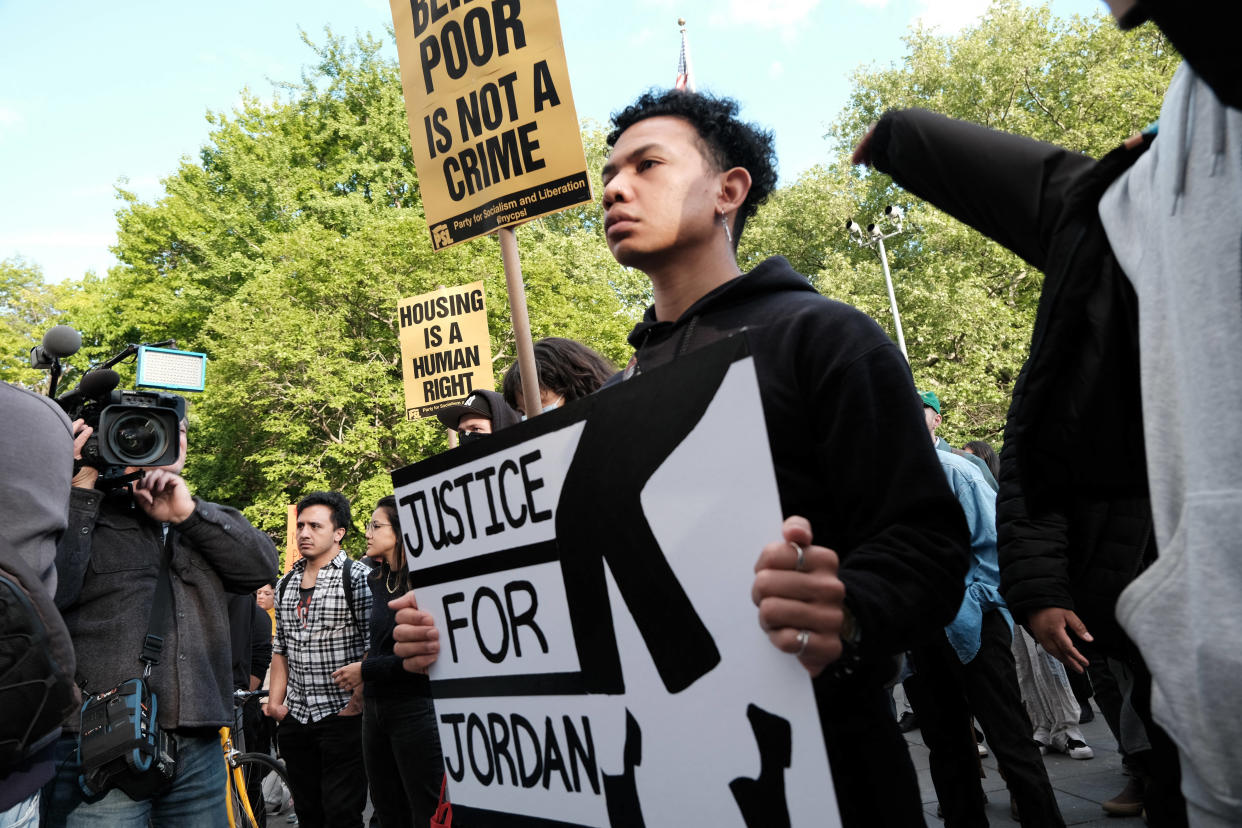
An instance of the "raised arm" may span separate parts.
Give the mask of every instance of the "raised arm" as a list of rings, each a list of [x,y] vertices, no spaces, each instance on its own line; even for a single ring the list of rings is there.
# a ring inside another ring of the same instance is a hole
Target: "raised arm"
[[[1042,142],[1002,132],[919,109],[888,111],[860,143],[853,159],[892,176],[896,183],[1016,253],[1037,268],[1044,269],[1049,242],[1066,189],[1075,177],[1095,163],[1091,158]]]

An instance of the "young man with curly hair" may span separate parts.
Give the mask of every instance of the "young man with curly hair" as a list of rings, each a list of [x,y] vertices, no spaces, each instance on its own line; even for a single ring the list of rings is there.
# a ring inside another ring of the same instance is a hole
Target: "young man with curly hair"
[[[612,151],[603,171],[606,240],[617,262],[643,271],[652,280],[654,303],[628,338],[636,351],[625,374],[654,369],[714,341],[744,331],[755,361],[783,513],[782,539],[766,545],[758,558],[752,596],[759,609],[759,622],[776,648],[794,655],[811,674],[843,821],[847,825],[908,825],[922,822],[919,792],[905,743],[890,714],[883,684],[892,677],[895,656],[912,646],[922,632],[949,623],[961,602],[968,559],[966,526],[928,442],[908,366],[895,345],[872,320],[852,307],[824,298],[781,257],[771,257],[743,275],[735,253],[746,222],[777,185],[772,135],[738,119],[736,102],[700,94],[671,91],[644,95],[613,118]]]
[[[738,120],[734,101],[677,91],[645,95],[614,118],[610,156],[603,170],[606,243],[619,263],[642,270],[652,280],[654,303],[629,338],[636,351],[623,377],[666,364],[708,344],[744,331],[756,365],[783,512],[782,537],[760,551],[752,593],[761,626],[775,647],[796,657],[811,675],[844,825],[911,826],[923,820],[915,771],[889,709],[883,684],[895,674],[895,655],[911,648],[922,632],[939,630],[952,620],[962,599],[968,560],[968,530],[927,438],[909,369],[897,348],[874,322],[856,309],[823,297],[781,257],[772,257],[743,275],[736,264],[736,242],[749,218],[777,184],[771,135]],[[395,651],[413,671],[434,662],[440,648],[433,617],[410,600],[398,614]]]

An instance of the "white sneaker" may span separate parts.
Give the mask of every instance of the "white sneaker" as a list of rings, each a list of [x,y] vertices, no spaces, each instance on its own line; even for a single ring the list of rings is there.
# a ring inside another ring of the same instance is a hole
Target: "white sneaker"
[[[1076,739],[1069,739],[1066,744],[1065,751],[1070,758],[1078,760],[1085,760],[1092,759],[1094,755],[1093,749],[1083,741]]]
[[[989,753],[988,749],[984,743],[980,742],[981,743],[977,743],[977,748],[979,757],[983,758],[987,757]]]

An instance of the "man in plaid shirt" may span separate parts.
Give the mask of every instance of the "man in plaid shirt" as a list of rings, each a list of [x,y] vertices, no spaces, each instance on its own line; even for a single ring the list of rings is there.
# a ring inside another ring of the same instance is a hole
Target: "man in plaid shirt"
[[[360,667],[368,639],[371,601],[366,564],[351,560],[340,547],[350,525],[350,503],[336,492],[314,492],[303,499],[297,506],[297,540],[301,558],[277,588],[277,626],[273,649],[269,698],[263,712],[278,722],[277,738],[288,772],[299,824],[305,828],[361,826],[366,800],[366,780],[361,743],[362,689]],[[352,589],[352,601],[347,599],[346,589]]]

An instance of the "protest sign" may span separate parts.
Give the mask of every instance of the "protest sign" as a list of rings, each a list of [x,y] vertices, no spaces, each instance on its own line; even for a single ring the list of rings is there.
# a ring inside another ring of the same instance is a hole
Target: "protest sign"
[[[442,648],[430,675],[454,814],[471,826],[619,826],[695,824],[729,827],[840,825],[810,677],[795,658],[775,649],[759,626],[750,594],[758,551],[780,533],[782,518],[753,361],[736,336],[535,419],[393,473],[401,533],[419,605],[436,617]]]
[[[414,161],[419,174],[420,191],[434,249],[439,249],[509,226],[593,200],[572,97],[555,0],[390,0],[395,30]]]
[[[447,288],[401,300],[398,307],[399,333],[407,417],[413,419],[428,416],[466,399],[473,390],[493,388],[492,360],[482,280],[462,286]]]

